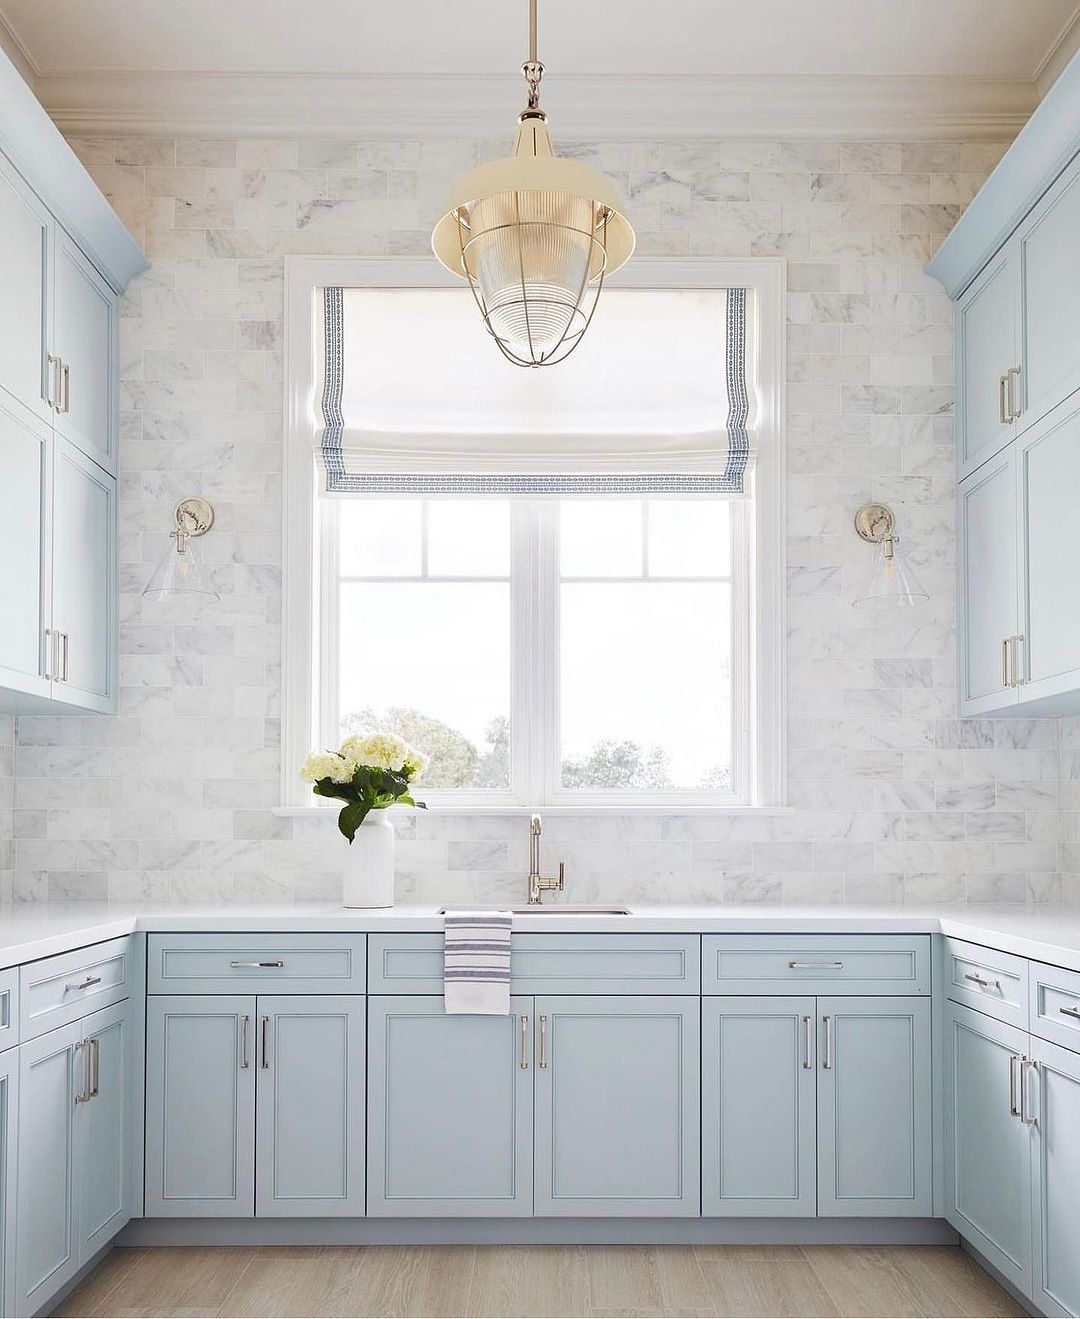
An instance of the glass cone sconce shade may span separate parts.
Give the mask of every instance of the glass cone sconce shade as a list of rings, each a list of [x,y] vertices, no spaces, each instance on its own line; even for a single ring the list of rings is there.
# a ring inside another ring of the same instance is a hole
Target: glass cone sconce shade
[[[930,598],[900,551],[899,538],[895,533],[895,515],[886,505],[868,504],[860,508],[855,518],[855,531],[864,540],[879,546],[870,578],[865,587],[852,601],[853,607],[871,609],[887,609],[913,606],[925,602]]]
[[[522,69],[529,91],[527,108],[519,115],[519,129],[512,156],[480,166],[452,188],[445,213],[435,227],[432,242],[436,257],[449,271],[468,280],[484,323],[505,357],[518,366],[550,365],[565,359],[580,341],[592,318],[605,278],[629,259],[635,244],[634,232],[622,212],[622,204],[610,179],[582,162],[556,158],[547,129],[547,115],[539,108],[539,88],[544,66],[536,58],[536,0],[530,0],[530,54]]]
[[[169,534],[172,541],[143,591],[143,596],[148,599],[165,600],[175,595],[183,595],[211,600],[220,598],[192,540],[205,534],[213,525],[214,511],[208,502],[199,498],[189,498],[178,504],[175,510],[175,529]]]

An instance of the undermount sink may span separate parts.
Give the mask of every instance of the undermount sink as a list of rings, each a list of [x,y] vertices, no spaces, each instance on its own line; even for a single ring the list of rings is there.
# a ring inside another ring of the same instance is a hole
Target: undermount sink
[[[574,906],[563,904],[554,904],[547,906],[537,904],[529,906],[511,908],[511,914],[515,916],[541,916],[558,915],[581,916],[624,916],[632,914],[628,908],[620,906]],[[449,911],[488,910],[492,908],[442,907],[438,914],[445,915]]]

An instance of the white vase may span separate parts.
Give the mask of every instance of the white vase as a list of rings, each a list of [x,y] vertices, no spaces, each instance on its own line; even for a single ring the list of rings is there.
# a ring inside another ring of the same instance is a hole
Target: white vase
[[[394,828],[386,810],[372,810],[356,830],[354,841],[348,847],[344,870],[343,905],[348,908],[376,908],[393,906],[395,865],[394,856],[395,841]]]

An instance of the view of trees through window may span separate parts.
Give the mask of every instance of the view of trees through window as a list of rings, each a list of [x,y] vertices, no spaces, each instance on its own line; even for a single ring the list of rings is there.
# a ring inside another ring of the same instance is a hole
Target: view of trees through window
[[[354,500],[338,506],[338,722],[341,734],[392,730],[428,756],[424,790],[479,794],[512,792],[514,701],[527,684],[554,680],[556,690],[541,694],[541,706],[556,710],[553,726],[530,738],[531,752],[556,764],[557,791],[568,793],[732,792],[732,535],[730,506],[721,501],[632,500],[564,502],[554,507],[500,500]],[[545,646],[545,663],[533,662]]]

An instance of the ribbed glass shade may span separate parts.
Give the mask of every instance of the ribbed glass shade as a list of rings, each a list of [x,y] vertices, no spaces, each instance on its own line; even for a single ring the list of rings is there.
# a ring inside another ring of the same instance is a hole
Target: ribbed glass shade
[[[867,586],[852,602],[853,608],[884,609],[913,606],[929,600],[929,596],[901,554],[896,540],[891,541],[891,555],[888,542],[882,544],[876,558],[873,570]]]
[[[173,540],[143,592],[144,597],[156,600],[164,600],[179,594],[216,601],[221,597],[213,585],[190,536],[182,533],[172,532],[171,536]]]
[[[520,191],[488,195],[458,209],[463,266],[488,328],[507,357],[521,365],[544,365],[560,360],[574,348],[587,327],[600,292],[606,265],[607,208],[595,202],[571,194],[542,191]]]

